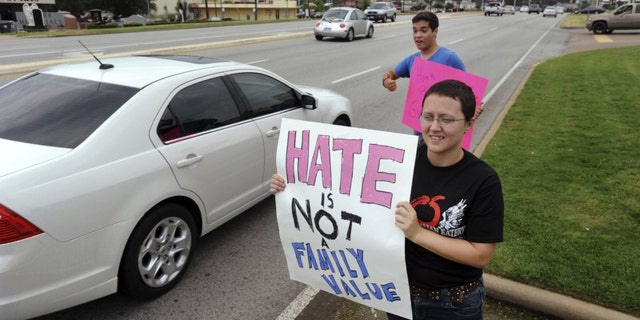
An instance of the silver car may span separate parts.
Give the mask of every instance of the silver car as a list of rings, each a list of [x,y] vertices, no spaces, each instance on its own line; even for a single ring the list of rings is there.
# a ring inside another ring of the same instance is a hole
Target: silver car
[[[142,299],[153,298],[169,291],[186,273],[199,239],[268,196],[271,176],[276,170],[276,153],[281,121],[286,118],[340,125],[351,125],[351,105],[348,99],[328,89],[295,85],[274,73],[256,66],[204,57],[156,55],[108,58],[98,62],[94,60],[50,67],[25,76],[0,88],[0,279],[0,320],[27,319],[74,306],[118,291]]]
[[[328,10],[323,16],[321,20],[316,23],[314,30],[314,35],[317,40],[321,40],[325,37],[331,37],[342,38],[348,41],[352,41],[355,37],[363,37],[370,38],[373,36],[374,30],[373,22],[369,20],[362,10],[350,7],[336,7]]]

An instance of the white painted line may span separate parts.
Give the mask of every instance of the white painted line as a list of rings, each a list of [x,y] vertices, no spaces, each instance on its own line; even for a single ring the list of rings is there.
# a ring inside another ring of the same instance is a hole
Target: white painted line
[[[454,44],[460,42],[464,41],[466,39],[459,39],[448,43],[448,45]]]
[[[388,36],[386,37],[374,37],[373,40],[375,41],[388,39],[398,37],[396,36]]]
[[[520,65],[524,60],[531,52],[542,40],[551,30],[557,23],[553,24],[530,48],[513,66],[492,88],[485,96],[483,101],[488,101],[492,96],[503,84],[506,80]]]
[[[359,76],[363,74],[377,70],[381,68],[380,66],[373,68],[357,73],[353,75],[349,76],[336,80],[335,80],[330,83],[334,84]]]
[[[262,59],[264,60],[259,60],[248,62],[245,63],[251,65],[256,64],[257,64],[271,60],[269,59]]]
[[[294,320],[304,309],[315,296],[318,292],[320,291],[311,287],[307,286],[289,305],[277,318],[276,320]]]

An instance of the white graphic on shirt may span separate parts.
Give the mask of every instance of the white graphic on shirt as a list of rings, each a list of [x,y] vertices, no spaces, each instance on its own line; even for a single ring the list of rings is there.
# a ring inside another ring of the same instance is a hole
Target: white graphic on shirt
[[[461,237],[464,233],[465,225],[463,225],[464,209],[466,208],[466,200],[462,199],[458,204],[453,206],[449,208],[443,212],[442,217],[436,230],[439,234],[450,237]]]

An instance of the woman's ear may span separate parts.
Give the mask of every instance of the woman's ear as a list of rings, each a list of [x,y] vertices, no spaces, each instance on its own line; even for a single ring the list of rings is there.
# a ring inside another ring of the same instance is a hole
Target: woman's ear
[[[475,122],[475,119],[472,119],[468,121],[467,120],[466,124],[467,128],[466,126],[465,132],[467,132],[472,129]]]

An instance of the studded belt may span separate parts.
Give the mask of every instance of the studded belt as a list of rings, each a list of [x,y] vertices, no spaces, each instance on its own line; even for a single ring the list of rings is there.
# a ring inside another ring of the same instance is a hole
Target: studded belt
[[[477,280],[470,283],[446,289],[449,293],[449,300],[454,303],[458,304],[463,303],[464,297],[476,289],[481,285],[481,280]],[[419,288],[412,285],[411,284],[410,289],[411,295],[420,297],[427,300],[438,301],[443,300],[444,298],[443,290],[439,289],[432,289],[434,290]]]

